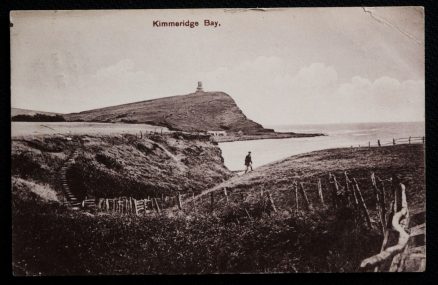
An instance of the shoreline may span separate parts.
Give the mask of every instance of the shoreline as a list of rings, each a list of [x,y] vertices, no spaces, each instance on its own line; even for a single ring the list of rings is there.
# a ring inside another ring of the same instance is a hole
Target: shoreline
[[[217,143],[231,142],[240,141],[259,140],[268,139],[278,139],[297,138],[310,137],[327,136],[326,134],[320,133],[288,133],[274,132],[276,133],[268,134],[252,135],[230,136],[225,136],[221,137],[219,136],[213,137],[213,141]]]

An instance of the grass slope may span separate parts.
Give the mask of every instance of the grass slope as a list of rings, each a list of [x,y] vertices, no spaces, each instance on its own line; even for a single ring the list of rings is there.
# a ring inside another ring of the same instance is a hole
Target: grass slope
[[[371,171],[384,180],[394,175],[398,175],[401,180],[407,187],[407,197],[411,208],[420,209],[425,208],[425,178],[424,145],[414,144],[412,145],[400,145],[377,148],[356,148],[330,149],[297,155],[258,168],[254,171],[240,176],[236,176],[204,192],[197,199],[203,198],[205,203],[209,203],[209,198],[204,196],[210,192],[220,193],[225,186],[232,195],[245,194],[247,201],[257,201],[261,190],[270,191],[279,208],[290,209],[293,205],[293,198],[294,192],[292,186],[293,181],[303,182],[308,193],[311,202],[318,206],[319,200],[317,193],[317,180],[321,178],[325,200],[330,201],[330,194],[328,176],[329,172],[336,175],[339,182],[344,185],[344,172],[347,171],[350,178],[356,178],[364,195],[366,201],[372,204],[374,197],[370,177]],[[390,189],[388,184],[386,190],[390,195]]]
[[[411,207],[418,208],[424,207],[424,176],[423,145],[405,145],[376,149],[337,149],[321,151],[295,156],[260,168],[249,174],[231,179],[212,190],[228,187],[231,200],[227,205],[216,192],[215,209],[211,211],[208,199],[199,199],[195,208],[185,205],[184,210],[170,215],[142,217],[126,217],[70,211],[62,207],[55,201],[47,201],[35,191],[30,191],[31,183],[24,183],[20,180],[13,181],[12,198],[13,234],[13,268],[16,275],[158,274],[240,272],[355,272],[361,260],[379,251],[382,238],[377,227],[370,231],[362,224],[356,225],[348,209],[336,210],[330,207],[319,206],[314,192],[307,183],[310,201],[315,205],[315,212],[294,212],[290,185],[294,179],[310,183],[318,177],[325,177],[328,171],[338,174],[345,170],[349,171],[351,176],[358,178],[367,203],[373,213],[371,189],[366,184],[370,170],[384,178],[396,172],[407,186],[408,201]],[[275,213],[261,201],[259,193],[261,187],[270,191],[279,210]],[[245,201],[240,198],[240,193],[245,193]]]
[[[141,198],[160,195],[175,195],[176,191],[187,192],[192,191],[196,193],[207,187],[211,187],[229,178],[232,173],[224,166],[220,149],[207,139],[199,139],[192,136],[173,133],[174,134],[150,135],[141,139],[132,135],[119,135],[113,136],[99,135],[91,136],[81,135],[73,136],[71,142],[63,136],[46,136],[30,138],[12,138],[12,174],[24,178],[28,178],[47,183],[60,190],[59,170],[69,155],[79,149],[74,165],[67,171],[67,178],[70,182],[71,191],[80,198],[87,196],[103,197],[130,196]]]
[[[228,94],[221,92],[198,92],[185,95],[168,97],[127,104],[109,107],[65,115],[66,120],[73,121],[116,122],[139,123],[144,123],[167,127],[172,130],[193,131],[224,130],[237,132],[241,130],[245,133],[252,134],[270,132],[273,130],[265,129],[259,124],[247,119],[235,102]]]

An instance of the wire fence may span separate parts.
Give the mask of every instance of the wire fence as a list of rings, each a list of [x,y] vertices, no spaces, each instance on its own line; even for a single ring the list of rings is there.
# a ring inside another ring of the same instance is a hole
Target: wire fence
[[[368,148],[374,147],[378,147],[394,145],[407,144],[425,144],[426,140],[425,136],[420,136],[422,137],[416,136],[408,136],[410,137],[400,138],[394,138],[391,140],[387,141],[383,141],[380,139],[375,140],[377,141],[369,141],[367,145],[363,145],[363,147],[370,147]],[[361,145],[358,146],[361,147]]]

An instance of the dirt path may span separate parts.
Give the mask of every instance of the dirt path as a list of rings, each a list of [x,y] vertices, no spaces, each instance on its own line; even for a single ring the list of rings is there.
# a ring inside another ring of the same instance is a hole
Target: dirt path
[[[206,190],[195,196],[182,201],[180,205],[188,204],[199,199],[208,194],[215,191],[222,190],[225,188],[230,188],[235,184],[240,183],[242,179],[251,178],[251,175],[257,175],[256,170],[252,171],[245,174],[237,174],[229,179],[213,187]],[[166,211],[171,211],[178,210],[178,206],[176,206],[166,209]]]
[[[182,163],[180,159],[172,153],[166,148],[163,145],[156,142],[152,142],[155,144],[167,154],[170,158],[174,160],[177,165],[178,169],[182,172],[186,172],[188,170],[187,166],[183,163]]]

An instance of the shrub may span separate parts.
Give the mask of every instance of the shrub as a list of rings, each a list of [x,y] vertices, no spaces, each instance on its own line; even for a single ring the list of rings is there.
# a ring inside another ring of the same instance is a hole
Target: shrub
[[[97,153],[95,156],[95,157],[98,162],[103,164],[110,169],[117,170],[123,169],[122,168],[121,164],[117,162],[117,160],[113,158],[102,153]]]

